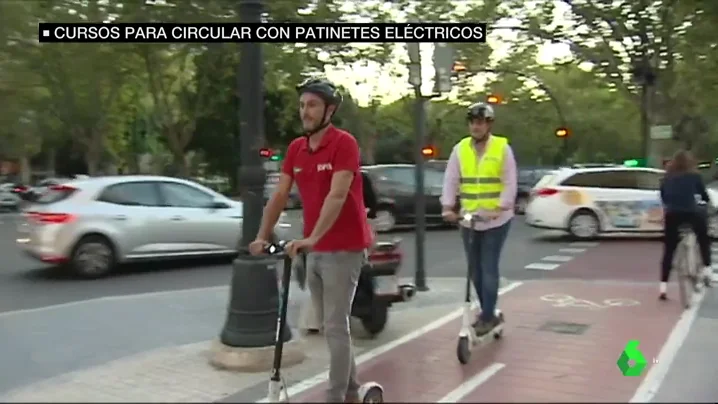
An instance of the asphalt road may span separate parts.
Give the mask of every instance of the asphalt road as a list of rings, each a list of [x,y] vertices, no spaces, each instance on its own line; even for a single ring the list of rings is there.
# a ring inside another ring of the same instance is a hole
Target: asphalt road
[[[15,244],[15,219],[11,216],[2,215],[0,222],[0,312],[35,308],[101,297],[227,285],[231,275],[231,266],[225,261],[214,262],[200,261],[181,263],[137,265],[123,269],[114,276],[97,280],[81,280],[63,275],[40,263],[24,256]],[[502,259],[502,276],[512,279],[524,279],[542,276],[542,272],[528,271],[523,267],[548,255],[555,254],[558,249],[568,242],[564,237],[530,228],[524,224],[522,216],[513,221]],[[465,262],[457,229],[429,229],[426,236],[425,260],[427,277],[462,277],[465,273]],[[415,236],[412,230],[380,236],[386,238],[401,237],[405,258],[401,276],[412,276],[415,268]]]

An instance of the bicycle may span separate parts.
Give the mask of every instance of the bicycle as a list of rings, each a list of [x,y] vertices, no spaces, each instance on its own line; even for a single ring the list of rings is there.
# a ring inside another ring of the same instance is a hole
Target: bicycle
[[[693,293],[700,293],[701,283],[710,286],[711,279],[704,276],[701,270],[700,261],[698,257],[698,248],[696,236],[690,225],[684,225],[679,228],[680,240],[676,253],[677,271],[679,279],[679,291],[681,302],[686,309],[690,308],[693,300]],[[699,195],[695,195],[697,205],[707,218],[712,214],[712,210],[705,201],[702,200]]]
[[[683,225],[680,229],[680,241],[676,253],[676,265],[679,287],[679,293],[681,302],[686,309],[690,308],[693,300],[693,294],[700,292],[700,273],[697,255],[697,242],[696,237],[690,226]]]

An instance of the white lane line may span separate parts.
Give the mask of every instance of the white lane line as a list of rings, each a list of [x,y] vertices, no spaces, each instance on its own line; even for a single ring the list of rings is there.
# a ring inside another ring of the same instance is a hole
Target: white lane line
[[[675,357],[685,341],[689,333],[698,311],[705,296],[705,288],[694,300],[690,308],[684,311],[679,319],[676,323],[659,353],[654,364],[652,364],[648,372],[630,402],[633,403],[649,403],[658,391],[662,382],[667,374]]]
[[[538,263],[533,263],[526,266],[525,265],[525,269],[530,270],[538,270],[549,271],[554,270],[560,266],[560,264],[555,264],[536,262]]]
[[[439,400],[438,403],[455,403],[462,399],[506,366],[504,363],[494,363],[482,371],[461,384],[461,385]]]
[[[193,288],[151,292],[135,294],[110,296],[101,297],[46,306],[41,307],[0,312],[0,318],[5,317],[22,314],[52,310],[67,307],[78,306],[103,301],[110,301],[133,300],[145,297],[156,297],[180,293],[214,291],[220,291],[224,289],[229,290],[229,286],[224,285],[220,286]]]
[[[557,262],[566,262],[570,261],[574,258],[573,256],[559,255],[554,255],[550,256],[542,257],[542,261]]]
[[[384,345],[379,346],[361,355],[356,358],[356,365],[358,366],[383,354],[403,344],[413,340],[436,329],[448,323],[461,316],[463,312],[463,307],[449,314],[403,336]],[[314,387],[326,381],[328,377],[328,371],[326,371],[297,383],[288,388],[287,392],[290,398]],[[499,295],[503,295],[516,288],[522,285],[522,282],[515,282],[504,287],[499,290]],[[269,402],[266,397],[256,403],[264,403]]]
[[[562,253],[567,253],[576,254],[585,252],[588,249],[586,248],[563,248],[558,251]]]
[[[590,248],[598,246],[600,244],[597,242],[573,242],[569,244],[570,247],[583,248]]]

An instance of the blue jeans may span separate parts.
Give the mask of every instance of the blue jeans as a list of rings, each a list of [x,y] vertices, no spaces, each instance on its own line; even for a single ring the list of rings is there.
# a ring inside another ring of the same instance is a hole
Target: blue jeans
[[[502,248],[507,237],[511,221],[498,227],[480,231],[462,227],[462,236],[473,283],[482,309],[480,320],[486,322],[491,321],[494,317],[497,302],[500,277],[499,272],[499,261]],[[473,239],[470,246],[470,236],[473,232]]]

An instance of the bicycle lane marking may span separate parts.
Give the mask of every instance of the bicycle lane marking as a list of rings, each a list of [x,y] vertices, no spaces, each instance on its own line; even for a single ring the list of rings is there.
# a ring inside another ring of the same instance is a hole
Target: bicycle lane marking
[[[503,369],[507,365],[502,363],[494,363],[482,371],[463,383],[461,385],[439,400],[438,403],[455,403],[463,398],[472,391]]]
[[[438,333],[438,338],[432,338],[428,341],[441,341],[447,337],[447,332],[452,335],[458,335],[459,327],[458,320],[464,310],[460,308],[453,312],[399,338],[386,344],[373,349],[357,357],[356,362],[360,381],[368,381],[366,375],[374,375],[368,368],[380,367],[386,363],[381,362],[383,354],[395,353],[397,348],[407,348],[410,343],[422,342],[416,340],[425,339],[432,336],[431,334]],[[303,402],[312,402],[307,396],[321,395],[323,392],[316,388],[326,382],[328,378],[328,370],[290,386],[287,391],[292,401]],[[498,294],[503,295],[517,288],[524,283],[516,281],[500,289]],[[417,381],[411,374],[407,374],[410,384],[415,390]],[[388,391],[394,387],[385,383],[381,380],[375,380],[379,383],[384,385],[384,389]],[[457,323],[456,327],[444,327],[453,321]],[[455,337],[450,349],[455,352]],[[256,403],[266,403],[269,399],[265,398]],[[438,400],[442,395],[438,395],[433,401]],[[429,360],[440,359],[430,357]],[[304,397],[304,399],[298,399],[297,396]],[[453,360],[458,362],[454,355]],[[439,392],[439,394],[445,394],[445,392]],[[407,359],[416,359],[416,357]]]
[[[626,402],[636,396],[645,400],[647,395],[639,396],[645,385],[661,384],[657,375],[672,361],[670,350],[675,343],[677,330],[685,328],[690,314],[684,313],[677,301],[660,302],[657,298],[655,285],[644,284],[566,280],[562,281],[536,281],[522,288],[522,293],[513,295],[504,301],[503,308],[508,316],[506,335],[492,359],[507,366],[487,383],[481,385],[465,396],[460,402],[476,402],[509,401],[513,402],[548,401],[595,402],[599,401]],[[639,348],[648,363],[641,377],[624,377],[618,367],[617,361],[628,340],[640,340]],[[567,295],[566,292],[581,298],[559,307],[540,297]],[[608,302],[614,304],[605,304],[598,310],[581,302]],[[640,303],[617,306],[615,302],[624,301],[628,304],[632,300]],[[670,293],[676,294],[676,285],[671,285]],[[621,296],[630,296],[635,299],[617,299]]]

